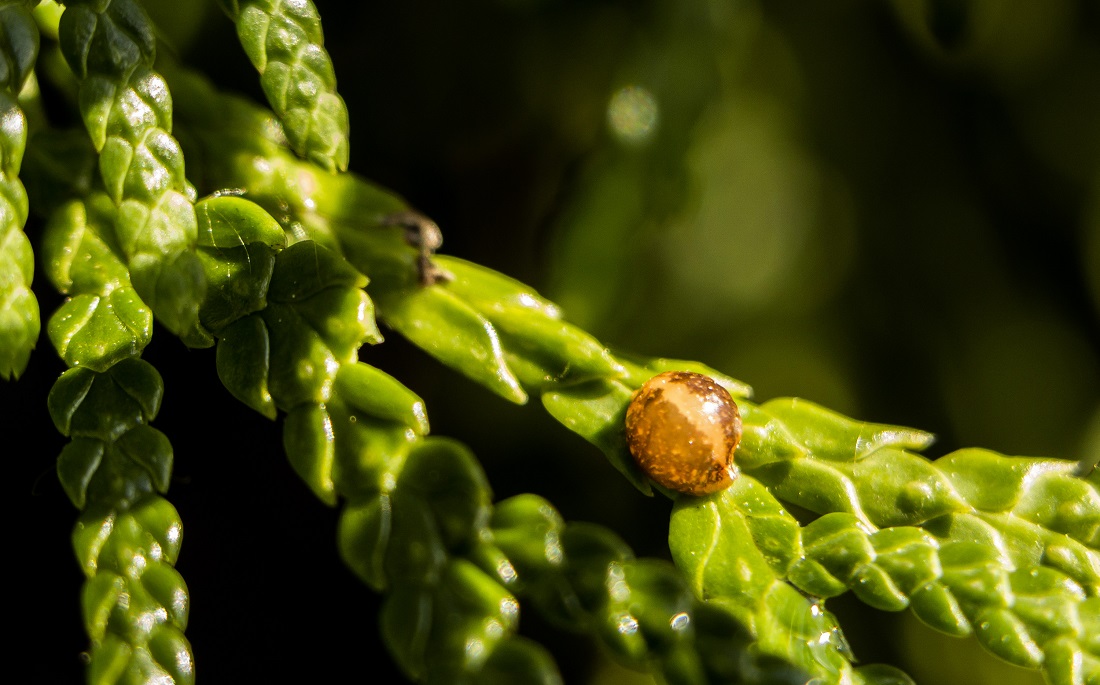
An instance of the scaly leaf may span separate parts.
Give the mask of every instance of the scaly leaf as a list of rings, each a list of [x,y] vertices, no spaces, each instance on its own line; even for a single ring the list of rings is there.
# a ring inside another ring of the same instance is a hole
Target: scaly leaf
[[[99,154],[99,167],[104,186],[117,208],[114,236],[127,263],[135,290],[169,330],[182,335],[194,327],[205,290],[203,271],[195,251],[197,229],[192,190],[185,177],[182,151],[172,135],[172,101],[166,82],[151,69],[155,52],[153,29],[142,7],[134,0],[109,0],[105,2],[71,1],[60,20],[59,37],[63,54],[80,81],[79,104],[86,128]]]
[[[348,163],[348,116],[345,104],[336,91],[336,79],[331,60],[324,48],[320,16],[311,0],[291,3],[278,0],[223,0],[222,6],[236,24],[238,35],[245,52],[261,76],[261,85],[273,109],[279,117],[291,146],[296,153],[328,171],[345,171]]]
[[[31,245],[23,231],[28,212],[27,195],[19,176],[27,139],[27,122],[17,98],[37,59],[39,35],[28,6],[22,2],[0,2],[0,378],[18,377],[26,367],[31,351],[35,347],[41,326],[38,303],[31,289],[34,265]]]

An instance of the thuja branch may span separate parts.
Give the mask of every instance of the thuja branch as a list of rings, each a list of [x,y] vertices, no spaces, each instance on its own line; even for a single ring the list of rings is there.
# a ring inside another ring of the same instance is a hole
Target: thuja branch
[[[83,514],[73,542],[89,580],[83,593],[94,680],[189,680],[194,673],[185,639],[187,594],[172,565],[179,550],[179,518],[164,499],[173,455],[165,437],[149,425],[160,405],[160,376],[137,357],[149,341],[153,315],[192,346],[217,345],[218,375],[236,397],[271,419],[284,412],[284,442],[293,467],[322,501],[342,504],[340,551],[362,580],[386,594],[382,618],[387,643],[408,676],[422,681],[555,682],[556,670],[542,647],[516,636],[519,595],[554,621],[589,631],[625,662],[677,682],[749,681],[904,682],[904,676],[884,667],[855,667],[823,600],[849,590],[875,608],[912,611],[941,632],[970,634],[999,657],[1044,671],[1052,683],[1074,685],[1100,679],[1100,556],[1100,480],[1073,478],[1070,464],[967,449],[933,463],[918,454],[931,438],[921,431],[855,422],[797,399],[752,404],[747,386],[692,362],[627,358],[563,319],[561,310],[521,283],[461,260],[431,255],[439,245],[433,224],[394,195],[339,171],[347,164],[347,118],[311,1],[226,0],[225,4],[277,116],[220,95],[184,73],[175,77],[194,181],[205,191],[244,193],[196,201],[173,130],[172,98],[155,70],[153,30],[136,0],[71,0],[60,24],[60,41],[79,88],[79,109],[96,152],[102,188],[84,180],[52,195],[78,195],[53,214],[43,243],[49,277],[68,298],[49,324],[50,337],[71,369],[57,382],[49,404],[59,430],[73,438],[58,460],[62,485]],[[683,369],[709,375],[731,390],[744,416],[745,436],[737,458],[742,475],[729,490],[702,498],[673,497],[671,548],[677,567],[637,559],[607,530],[563,522],[549,504],[530,495],[493,505],[485,476],[470,452],[456,442],[430,437],[422,402],[391,376],[359,361],[359,345],[380,340],[373,307],[387,324],[442,361],[515,403],[536,395],[554,417],[604,450],[613,465],[647,495],[655,489],[625,450],[622,416],[636,389],[660,370]],[[17,97],[35,61],[38,39],[24,2],[0,1],[0,299],[0,376],[19,374],[39,327],[30,291],[31,255],[22,231],[28,205],[19,178],[27,131]]]
[[[167,490],[172,464],[172,449],[166,437],[148,424],[159,411],[162,389],[160,377],[148,363],[130,357],[101,372],[80,368],[71,369],[60,377],[50,394],[50,412],[59,431],[72,438],[58,458],[58,475],[68,496],[83,512],[73,532],[73,547],[87,579],[82,592],[84,623],[91,642],[88,678],[91,683],[150,682],[170,677],[174,683],[194,682],[194,666],[189,644],[183,634],[187,624],[189,601],[185,582],[173,568],[181,547],[182,527],[174,507],[159,494]]]
[[[881,609],[898,610],[910,606],[926,623],[951,634],[973,634],[992,652],[1019,665],[1042,669],[1053,683],[1086,683],[1100,676],[1100,651],[1089,637],[1100,618],[1100,605],[1093,598],[1100,594],[1100,555],[1097,550],[1100,501],[1095,477],[1076,479],[1072,463],[1047,459],[1005,457],[985,450],[960,450],[932,463],[906,450],[904,443],[870,450],[855,437],[856,424],[812,405],[789,401],[767,403],[761,408],[793,438],[789,444],[805,453],[786,462],[761,463],[749,469],[779,496],[825,515],[804,529],[805,552],[793,558],[789,577],[808,591],[827,597],[851,587],[861,599]],[[810,479],[818,483],[816,502],[799,495],[796,489]]]
[[[561,321],[558,309],[515,281],[459,260],[437,260],[433,266],[446,275],[437,286],[424,286],[424,243],[417,232],[416,218],[399,199],[351,177],[314,176],[317,172],[290,156],[262,132],[272,130],[262,114],[246,103],[214,93],[203,82],[175,73],[175,89],[191,93],[181,114],[191,159],[200,159],[203,182],[240,188],[279,217],[290,240],[313,239],[290,247],[288,253],[313,243],[331,270],[338,250],[344,249],[353,262],[371,270],[372,288],[390,308],[387,321],[511,399],[523,401],[528,389],[549,391],[588,380],[627,375],[642,382],[655,369],[676,365],[658,360],[641,365],[618,361],[591,336]],[[407,420],[405,431],[384,439],[369,415],[370,376],[381,373],[315,347],[312,357],[284,357],[275,362],[276,339],[292,334],[266,325],[266,312],[255,323],[251,346],[234,358],[264,359],[263,344],[270,344],[271,362],[261,362],[257,368],[302,368],[322,376],[339,367],[330,384],[322,380],[308,381],[299,392],[291,384],[270,392],[276,406],[288,412],[286,447],[297,470],[320,497],[330,501],[341,495],[350,501],[347,515],[368,528],[361,546],[388,536],[392,513],[403,498],[391,484],[403,484],[401,455],[426,427]],[[879,668],[853,672],[843,653],[842,640],[821,640],[836,631],[828,615],[789,587],[786,602],[761,606],[762,623],[788,629],[787,638],[773,640],[775,664],[798,663],[807,670],[834,678],[876,682],[886,677]],[[437,578],[423,560],[405,568],[398,578]],[[616,464],[641,487],[649,488],[628,458]],[[377,558],[361,572],[378,587],[383,587]],[[409,505],[401,525],[410,526],[422,517]],[[811,642],[835,656],[825,660],[806,650]],[[263,374],[258,374],[253,395],[264,395]],[[655,657],[641,655],[627,661],[641,667]],[[736,393],[748,392],[744,385],[722,378]],[[427,672],[405,665],[411,675],[428,678]],[[417,557],[436,557],[414,543]],[[281,345],[304,356],[308,347]],[[415,603],[404,605],[403,613],[416,615]],[[431,540],[431,534],[418,524],[419,537]],[[363,376],[362,391],[349,379]],[[650,668],[666,669],[659,658]],[[281,271],[277,263],[272,293]]]
[[[88,679],[92,683],[147,682],[170,677],[176,683],[194,682],[193,658],[185,636],[189,602],[185,582],[174,569],[182,539],[182,526],[174,507],[162,497],[169,484],[174,453],[166,437],[150,425],[160,408],[163,386],[159,375],[153,367],[137,358],[151,337],[152,314],[130,286],[129,273],[119,255],[110,248],[115,208],[107,196],[94,192],[85,201],[74,200],[56,210],[46,226],[44,255],[50,279],[68,298],[50,320],[49,336],[70,368],[56,382],[49,396],[49,410],[58,430],[71,439],[58,458],[58,475],[65,493],[82,513],[74,529],[72,543],[81,568],[88,578],[81,593],[85,627],[91,643]]]
[[[1089,596],[1097,595],[1095,526],[1100,517],[1095,481],[1072,478],[1072,464],[1046,459],[1024,460],[983,452],[964,452],[934,463],[915,453],[928,445],[931,436],[916,430],[854,422],[804,402],[781,400],[758,406],[746,400],[746,387],[703,368],[734,392],[745,418],[746,434],[738,456],[745,475],[740,488],[755,486],[786,533],[777,537],[754,533],[755,517],[729,502],[729,494],[698,500],[679,499],[674,524],[701,517],[677,536],[676,557],[701,599],[732,602],[768,650],[764,626],[784,626],[768,619],[795,586],[818,596],[831,596],[847,587],[861,587],[861,596],[880,608],[900,609],[911,604],[919,616],[941,630],[963,635],[977,627],[979,641],[997,654],[1022,665],[1044,669],[1054,683],[1078,683],[1097,676],[1096,652],[1084,635],[1094,610]],[[433,355],[515,402],[536,391],[555,417],[605,450],[611,462],[644,491],[651,487],[626,453],[621,422],[632,393],[653,373],[671,368],[701,369],[695,365],[657,360],[638,362],[612,355],[592,337],[562,321],[557,308],[523,285],[461,261],[436,259],[435,264],[453,277],[425,288],[416,269],[421,248],[387,218],[408,209],[398,198],[349,177],[334,179],[316,174],[278,150],[277,140],[260,138],[262,116],[237,101],[221,104],[238,123],[255,131],[249,144],[237,146],[213,130],[195,131],[210,162],[203,167],[222,183],[242,187],[263,204],[284,209],[283,226],[343,250],[354,265],[370,275],[382,318]],[[829,515],[804,530],[783,509],[781,500],[823,516],[844,512],[867,540],[863,549],[890,550],[888,540],[915,540],[929,561],[923,572],[905,578],[890,576],[890,554],[867,551],[854,566],[841,568],[822,562],[845,549],[844,536],[831,536]],[[710,556],[696,554],[717,529],[731,559],[761,558],[748,591],[726,580],[729,574],[707,571]],[[1054,623],[1028,609],[1028,595],[1075,610]],[[826,672],[844,672],[844,661],[828,656]],[[962,577],[970,578],[974,596],[963,594]],[[1042,579],[1038,586],[1021,584],[1030,573]],[[251,164],[260,155],[269,165]]]
[[[25,368],[40,332],[40,317],[38,303],[30,287],[33,276],[34,263],[31,245],[23,231],[28,212],[27,196],[19,177],[27,136],[27,120],[17,99],[35,64],[39,45],[39,33],[30,12],[33,2],[0,0],[0,378],[18,377]]]
[[[493,510],[486,478],[471,453],[453,441],[425,438],[429,426],[421,400],[388,375],[356,360],[359,343],[376,338],[369,301],[359,288],[365,280],[336,254],[310,240],[277,251],[265,305],[255,312],[218,305],[218,312],[237,311],[215,325],[209,297],[200,317],[218,338],[218,373],[236,396],[270,417],[276,408],[287,413],[284,431],[287,453],[298,474],[324,502],[345,501],[340,527],[340,549],[346,561],[367,584],[386,595],[381,617],[386,643],[407,676],[423,682],[449,682],[468,677],[474,682],[559,682],[556,669],[542,647],[515,635],[520,610],[512,589],[535,593],[558,619],[584,627],[634,667],[658,670],[685,682],[713,682],[735,677],[761,683],[794,672],[783,660],[759,661],[742,652],[750,639],[733,616],[691,601],[686,585],[671,568],[654,562],[633,562],[628,549],[608,532],[582,526],[569,535],[549,505],[528,499]],[[199,232],[216,244],[252,247],[249,263],[265,263],[263,254],[280,246],[253,238],[270,234],[265,213],[247,210],[248,201],[224,196],[199,202],[199,217],[211,217],[210,227]],[[541,554],[523,542],[532,528],[541,530]],[[220,292],[263,291],[264,286],[228,286],[211,289]],[[669,604],[661,592],[676,591],[682,599]],[[209,273],[231,272],[224,264]]]
[[[77,197],[51,212],[43,242],[48,277],[67,298],[49,322],[50,339],[71,369],[58,380],[50,394],[50,412],[59,431],[72,438],[57,460],[62,487],[82,513],[73,535],[74,550],[87,579],[82,595],[85,627],[91,642],[88,680],[96,683],[169,681],[184,684],[194,681],[193,658],[185,636],[189,601],[185,582],[174,569],[182,538],[180,517],[161,495],[168,488],[173,456],[167,437],[149,425],[159,410],[163,389],[159,374],[138,357],[151,338],[153,313],[177,332],[194,327],[203,280],[189,242],[194,242],[195,223],[179,152],[170,134],[170,101],[163,82],[148,69],[152,56],[151,30],[139,6],[118,2],[67,9],[60,29],[71,63],[81,79],[81,107],[96,150],[105,191],[95,190],[82,172],[81,161],[96,157],[64,134],[43,133],[42,146],[62,153],[38,155],[38,198]],[[149,308],[137,290],[142,290],[155,306]]]
[[[288,2],[281,0],[221,0],[222,6],[235,23],[242,46],[261,76],[261,84],[268,101],[281,122],[291,147],[297,154],[330,171],[346,170],[348,162],[348,114],[343,100],[336,91],[336,80],[332,62],[324,47],[320,16],[312,1]]]
[[[140,4],[134,0],[110,0],[103,2],[71,0],[60,20],[59,37],[63,53],[79,83],[79,104],[84,123],[99,154],[99,170],[107,193],[118,209],[114,235],[130,270],[135,289],[168,329],[182,335],[194,327],[204,290],[203,273],[195,253],[196,227],[192,190],[185,177],[183,156],[172,134],[172,99],[164,80],[152,68],[155,52],[154,29]]]
[[[115,206],[104,193],[90,193],[85,200],[73,200],[55,211],[47,224],[44,240],[44,255],[48,275],[57,289],[68,297],[49,320],[48,333],[57,352],[68,365],[104,371],[120,360],[139,355],[151,339],[153,314],[132,287],[129,271],[122,258],[110,249],[117,212]]]

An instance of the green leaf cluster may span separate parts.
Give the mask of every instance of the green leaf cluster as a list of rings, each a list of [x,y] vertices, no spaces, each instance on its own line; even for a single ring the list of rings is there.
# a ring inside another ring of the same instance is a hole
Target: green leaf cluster
[[[286,2],[279,0],[222,0],[223,8],[236,24],[239,38],[246,54],[261,76],[261,84],[271,106],[281,121],[290,146],[297,154],[330,171],[347,170],[349,124],[346,106],[336,90],[336,80],[332,62],[324,47],[320,16],[312,0]]]
[[[182,335],[195,324],[205,288],[202,270],[195,252],[197,233],[193,191],[185,176],[183,155],[172,131],[172,99],[165,80],[152,68],[156,50],[153,28],[141,4],[133,0],[113,0],[109,2],[70,2],[60,19],[59,36],[61,49],[79,84],[79,108],[89,135],[99,154],[99,169],[104,189],[117,208],[113,235],[128,265],[135,288],[169,330]]]
[[[277,165],[236,164],[215,169],[221,184],[258,189],[252,196],[262,205],[290,207],[283,226],[340,247],[360,271],[372,274],[371,290],[383,321],[434,356],[513,402],[525,402],[529,392],[539,392],[551,415],[604,450],[613,464],[646,493],[652,488],[626,451],[621,426],[632,393],[653,374],[670,369],[692,370],[713,376],[739,398],[745,433],[737,458],[743,475],[735,489],[702,501],[679,497],[673,523],[674,559],[694,581],[696,597],[725,604],[758,641],[754,648],[829,679],[894,679],[904,677],[883,667],[852,669],[847,649],[830,615],[802,594],[823,598],[837,594],[838,586],[806,581],[816,546],[803,546],[803,529],[779,501],[819,514],[848,513],[869,531],[880,527],[900,536],[916,534],[953,550],[955,542],[1005,547],[959,524],[973,508],[960,482],[911,450],[922,450],[932,441],[929,433],[900,427],[854,422],[802,400],[776,400],[759,407],[747,401],[749,387],[691,362],[618,358],[588,334],[562,321],[559,309],[522,284],[461,260],[441,257],[434,261],[449,276],[434,286],[423,288],[417,274],[417,249],[386,218],[403,208],[386,195],[362,183],[331,183],[317,174],[302,183],[307,167],[283,153]],[[1052,629],[1010,621],[981,629],[980,640],[995,653],[1021,665],[1044,668],[1054,682],[1079,682],[1091,674],[1089,656],[1077,670],[1061,667],[1067,638],[1077,659],[1090,652],[1072,619],[1065,627]],[[1078,543],[1062,541],[1058,531],[1054,555],[1023,559],[988,554],[981,572],[1062,573],[1068,568],[1053,561],[1060,554],[1073,559],[1069,582],[1092,584],[1086,571],[1094,553]],[[922,584],[894,594],[924,590],[913,603],[919,615],[939,630],[947,627],[945,616],[954,617],[950,632],[963,635],[992,605],[953,611],[941,585],[927,590]],[[1039,459],[1040,469],[1060,469],[1061,475],[1094,494],[1094,486],[1071,477],[1066,463]],[[990,453],[994,470],[1012,473],[1022,461]],[[203,154],[232,145],[232,139],[207,133]],[[869,568],[860,569],[843,587],[858,585],[866,598]],[[832,519],[827,516],[804,529],[810,541]],[[899,609],[909,605],[896,599],[891,603],[880,598],[871,605]],[[1013,607],[1015,599],[1001,595],[1000,607]],[[914,533],[895,532],[914,525],[925,525]],[[1061,598],[1086,597],[1080,588]],[[253,126],[262,130],[262,118],[254,115]],[[1017,546],[1033,546],[1034,536]],[[699,546],[712,551],[700,557]]]
[[[721,527],[747,522],[746,533],[756,541],[774,572],[808,595],[827,599],[849,590],[875,608],[894,612],[909,608],[927,625],[954,636],[975,635],[983,646],[1007,661],[1030,668],[1041,668],[1052,683],[1083,683],[1100,677],[1096,648],[1089,636],[1100,618],[1094,598],[1098,591],[1096,535],[1100,501],[1095,479],[1076,477],[1074,464],[1047,459],[1008,457],[984,450],[961,450],[933,462],[906,450],[927,445],[928,435],[852,421],[802,400],[775,400],[746,413],[757,429],[744,447],[744,473],[737,486],[710,501],[678,501],[670,536],[674,556],[682,567],[693,569],[697,590],[706,596],[735,602],[761,596],[758,590],[744,588],[727,569],[744,559],[742,551],[723,549]],[[820,516],[803,527],[777,504],[775,497]],[[736,493],[751,486],[755,493]]]
[[[86,578],[82,596],[92,683],[193,682],[195,668],[186,638],[189,592],[175,568],[183,526],[167,499],[174,453],[166,435],[152,427],[163,393],[160,375],[141,358],[156,320],[192,348],[214,347],[218,376],[231,395],[269,419],[281,418],[284,449],[294,470],[321,502],[340,507],[338,552],[358,578],[384,596],[380,619],[386,646],[409,679],[429,683],[561,682],[548,650],[518,633],[522,603],[554,626],[586,634],[620,662],[670,683],[907,683],[908,676],[886,665],[859,666],[825,601],[848,591],[878,610],[907,610],[938,631],[976,639],[999,658],[1043,672],[1053,685],[1077,685],[1100,680],[1100,476],[1077,477],[1069,463],[964,449],[934,462],[919,454],[932,440],[924,431],[855,421],[796,398],[753,404],[750,387],[696,362],[621,355],[563,317],[562,309],[522,283],[462,259],[435,255],[434,224],[395,195],[346,172],[348,121],[313,3],[239,0],[223,2],[274,111],[224,94],[156,50],[155,29],[138,0],[71,0],[54,32],[42,12],[43,35],[57,35],[85,131],[78,139],[41,121],[36,156],[23,174],[48,218],[41,242],[46,274],[65,299],[46,328],[67,369],[50,393],[49,410],[58,430],[71,439],[58,458],[59,482],[81,514],[71,541]],[[655,489],[627,451],[622,422],[634,392],[657,372],[683,370],[709,375],[732,393],[744,419],[733,487],[701,499],[661,491],[674,501],[669,533],[672,562],[638,558],[617,535],[599,526],[567,522],[538,495],[519,495],[494,504],[488,480],[472,451],[453,440],[431,436],[425,403],[396,378],[360,360],[360,346],[383,342],[377,319],[433,357],[513,403],[536,396],[554,419],[603,450],[611,464],[643,494]],[[39,32],[27,1],[0,4],[0,376],[19,375],[39,330],[30,244],[23,232],[29,205],[20,176],[28,126],[19,98],[37,60]]]
[[[69,366],[105,371],[118,361],[139,355],[152,338],[153,314],[134,289],[123,257],[112,247],[113,227],[118,211],[105,193],[95,193],[82,200],[73,200],[56,210],[47,225],[44,238],[43,256],[48,266],[48,275],[57,289],[68,297],[51,317],[47,329],[53,346]]]
[[[186,584],[174,568],[182,541],[182,523],[172,504],[159,495],[168,489],[174,451],[165,435],[149,425],[160,409],[163,387],[159,374],[147,363],[133,357],[121,360],[103,372],[81,367],[70,369],[57,380],[49,396],[49,411],[60,433],[72,438],[58,457],[58,476],[67,495],[82,512],[71,537],[79,565],[87,578],[81,596],[84,624],[91,643],[88,679],[91,683],[151,682],[167,679],[175,683],[194,683],[194,662],[189,643],[183,635],[188,620],[189,598]]]
[[[34,269],[32,246],[22,230],[28,215],[27,196],[19,177],[27,136],[27,122],[17,97],[31,74],[39,49],[39,34],[29,11],[34,3],[6,0],[0,3],[0,377],[7,379],[21,374],[37,341],[40,328],[40,315],[37,301],[30,288]]]

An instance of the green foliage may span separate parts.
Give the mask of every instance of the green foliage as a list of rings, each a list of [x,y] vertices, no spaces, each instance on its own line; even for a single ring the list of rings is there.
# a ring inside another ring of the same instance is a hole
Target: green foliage
[[[189,331],[196,321],[205,286],[195,248],[197,231],[192,191],[184,173],[183,156],[172,134],[172,99],[165,81],[152,68],[155,52],[153,28],[141,5],[134,0],[113,0],[109,2],[70,2],[60,21],[59,38],[62,51],[80,85],[79,108],[92,141],[99,153],[99,168],[105,190],[118,209],[114,236],[131,272],[135,290],[150,306],[165,326],[179,335]]]
[[[1082,685],[1100,680],[1100,475],[1079,476],[1073,463],[964,449],[933,461],[920,454],[933,438],[921,430],[855,421],[803,399],[752,402],[750,387],[697,362],[620,354],[565,318],[561,308],[521,282],[456,257],[437,256],[437,227],[395,195],[347,172],[348,118],[312,2],[223,2],[274,112],[224,93],[156,49],[155,28],[138,0],[72,0],[62,14],[38,13],[43,36],[55,36],[66,61],[41,66],[63,96],[70,84],[87,135],[52,128],[42,115],[26,179],[46,221],[40,248],[48,278],[65,299],[48,321],[49,338],[67,367],[50,392],[48,409],[58,431],[70,439],[56,461],[60,487],[81,512],[71,542],[86,578],[81,603],[91,649],[87,677],[93,683],[194,682],[195,668],[187,638],[189,591],[176,569],[183,523],[166,498],[175,457],[167,436],[151,426],[164,395],[160,374],[140,356],[151,341],[154,319],[192,348],[213,348],[217,374],[230,394],[268,419],[280,419],[288,463],[318,500],[339,509],[338,553],[357,578],[382,596],[379,620],[384,643],[406,678],[425,683],[560,683],[551,651],[519,632],[522,605],[550,626],[582,635],[624,665],[670,683],[911,683],[892,665],[859,665],[826,601],[849,591],[873,609],[911,612],[943,634],[969,636],[1003,660],[1042,672],[1052,685]],[[569,523],[541,495],[521,494],[494,503],[488,478],[473,452],[458,441],[431,435],[425,402],[396,377],[359,359],[361,345],[383,343],[379,321],[445,365],[517,405],[536,395],[550,416],[603,451],[611,465],[645,496],[655,489],[627,451],[622,422],[634,392],[657,372],[683,370],[709,375],[731,392],[744,418],[733,486],[700,499],[655,488],[672,500],[668,561],[638,557],[616,533],[595,524]],[[38,333],[30,244],[23,231],[29,204],[19,175],[29,126],[18,95],[36,67],[39,33],[27,2],[0,2],[0,302],[0,375],[21,374]],[[635,145],[642,133],[619,131]]]
[[[835,583],[787,580],[795,561],[803,558],[800,526],[773,497],[817,513],[848,512],[869,528],[925,524],[932,530],[957,532],[941,535],[947,549],[975,534],[971,527],[960,535],[959,516],[972,509],[959,491],[966,489],[924,459],[905,450],[926,448],[932,437],[922,431],[850,421],[807,402],[780,399],[759,407],[741,399],[746,434],[738,456],[744,472],[736,487],[718,496],[720,507],[702,513],[698,501],[676,511],[672,533],[674,558],[694,578],[696,595],[714,601],[723,598],[759,641],[756,648],[832,678],[896,676],[872,669],[873,676],[853,676],[842,640],[818,640],[833,630],[830,617],[794,588],[822,597],[837,594]],[[652,374],[675,367],[711,373],[743,399],[749,388],[698,365],[663,361],[618,361],[595,340],[561,320],[558,308],[521,284],[458,260],[436,259],[451,278],[427,288],[418,285],[415,248],[385,222],[386,198],[370,211],[371,189],[291,195],[290,206],[313,207],[307,228],[319,237],[336,236],[360,271],[379,275],[372,284],[384,321],[434,356],[511,400],[525,401],[527,391],[539,391],[554,417],[604,449],[614,465],[646,492],[650,487],[627,453],[621,432],[622,418],[633,391]],[[997,653],[1025,666],[1040,667],[1046,650],[1054,682],[1075,682],[1058,664],[1064,631],[1039,634],[1045,650],[1026,635],[1037,627],[1013,623],[991,627],[981,639]],[[279,178],[294,173],[298,188],[323,189],[327,180],[319,175],[303,185],[304,167],[289,158],[256,177],[255,165],[236,167],[243,174],[219,179],[227,186],[278,189],[285,203],[288,185]],[[1043,563],[1043,573],[1063,571],[1054,558],[1075,558],[1077,574],[1066,581],[1093,584],[1084,574],[1095,554],[1079,544],[1070,551],[1026,559],[994,554],[983,560],[988,573],[1023,565],[1026,573]],[[936,586],[919,597],[930,623],[957,633],[969,630],[945,623],[945,614],[972,621],[988,604],[951,614],[955,600]],[[851,580],[866,600],[876,567],[862,563]],[[344,217],[326,198],[357,196],[358,217]],[[315,473],[298,467],[315,480],[314,489],[328,495],[327,468]],[[883,599],[881,589],[871,605],[898,610],[909,602]],[[1020,462],[995,455],[993,469],[1012,472]],[[362,229],[363,217],[378,216],[376,231]],[[710,570],[711,556],[699,553],[700,545],[723,560]],[[278,198],[258,193],[257,200],[272,207]],[[815,560],[810,556],[796,569],[805,574]],[[729,550],[714,546],[715,529]],[[1055,468],[1057,462],[1041,461],[1043,469]],[[223,149],[232,142],[221,138],[216,144]],[[1033,548],[1031,538],[1018,546]]]
[[[786,470],[779,488],[773,471],[747,469],[735,486],[711,501],[680,501],[674,511],[670,536],[674,559],[692,574],[700,595],[735,602],[754,602],[768,593],[745,583],[747,574],[730,572],[747,559],[744,551],[729,540],[751,538],[762,548],[757,563],[762,571],[768,567],[808,595],[827,599],[851,589],[865,603],[885,611],[911,610],[928,625],[954,636],[975,634],[984,647],[1013,664],[1044,670],[1052,683],[1089,682],[1099,676],[1100,662],[1087,636],[1100,617],[1092,597],[1097,593],[1097,552],[1088,541],[1095,532],[1097,493],[1095,485],[1072,476],[1073,464],[1049,460],[1010,458],[979,450],[959,451],[932,464],[888,447],[852,463],[842,507],[816,493],[806,498],[809,482],[829,484],[823,477],[828,468]],[[1035,522],[1037,513],[1020,496],[1025,479],[1040,492],[1068,488],[1074,495],[1066,500],[1047,499],[1042,517],[1047,526],[1052,522],[1051,502],[1065,501],[1059,533]],[[787,501],[824,514],[801,529],[762,485],[756,474],[776,492],[787,492]],[[880,501],[881,510],[861,505],[864,500]],[[737,537],[723,532],[733,525],[741,528]],[[851,445],[832,454],[853,454]]]
[[[684,578],[667,562],[635,559],[626,545],[611,532],[590,524],[566,524],[546,501],[534,495],[523,495],[498,503],[493,516],[493,533],[498,546],[514,562],[517,590],[523,598],[529,597],[537,609],[561,627],[580,626],[602,641],[617,658],[635,668],[651,670],[669,682],[805,682],[806,674],[783,660],[754,655],[747,649],[753,640],[752,633],[729,607],[698,599]],[[818,638],[823,634],[812,630],[796,638]]]
[[[73,544],[79,562],[88,579],[81,598],[85,627],[93,646],[87,678],[90,683],[153,682],[169,678],[176,683],[194,683],[194,667],[190,647],[183,633],[188,619],[189,599],[185,583],[173,567],[179,552],[181,523],[173,507],[163,498],[151,496],[124,512],[105,516],[86,513],[78,522],[73,534]]]
[[[104,371],[120,360],[139,355],[152,338],[153,314],[137,294],[130,283],[130,273],[123,260],[111,247],[117,209],[104,193],[88,195],[87,200],[74,200],[57,209],[51,218],[44,237],[43,256],[49,266],[48,275],[56,288],[69,297],[50,318],[48,331],[52,344],[67,364]]]
[[[182,524],[173,506],[159,495],[168,489],[174,453],[165,435],[149,425],[160,409],[163,387],[159,374],[148,364],[131,356],[102,371],[74,367],[58,378],[49,397],[49,411],[59,432],[71,438],[57,459],[57,470],[62,486],[74,505],[84,511],[73,530],[72,545],[86,579],[81,596],[84,624],[91,643],[88,681],[95,684],[152,682],[168,679],[175,683],[194,683],[194,666],[190,646],[183,634],[188,621],[189,599],[186,584],[174,568],[182,541]]]
[[[336,90],[336,78],[330,57],[324,48],[320,17],[312,1],[288,2],[281,0],[222,0],[223,8],[236,24],[239,38],[246,54],[261,76],[261,84],[271,106],[279,118],[291,147],[297,154],[330,171],[345,171],[348,163],[348,116],[346,106]]]
[[[0,377],[6,379],[19,376],[25,368],[39,333],[40,319],[38,303],[30,289],[34,268],[32,248],[23,230],[27,217],[27,197],[19,176],[27,136],[26,119],[17,98],[30,75],[38,53],[39,35],[28,8],[35,3],[6,0],[0,3]]]

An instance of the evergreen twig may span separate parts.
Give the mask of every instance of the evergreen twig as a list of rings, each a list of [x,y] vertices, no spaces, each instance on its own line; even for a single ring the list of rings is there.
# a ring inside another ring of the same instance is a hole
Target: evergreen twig
[[[25,369],[40,332],[40,316],[37,300],[30,288],[34,269],[32,246],[23,231],[28,211],[26,192],[19,178],[27,137],[27,120],[17,99],[36,62],[39,45],[39,34],[29,10],[36,3],[19,0],[3,0],[0,4],[0,378],[18,377]]]

